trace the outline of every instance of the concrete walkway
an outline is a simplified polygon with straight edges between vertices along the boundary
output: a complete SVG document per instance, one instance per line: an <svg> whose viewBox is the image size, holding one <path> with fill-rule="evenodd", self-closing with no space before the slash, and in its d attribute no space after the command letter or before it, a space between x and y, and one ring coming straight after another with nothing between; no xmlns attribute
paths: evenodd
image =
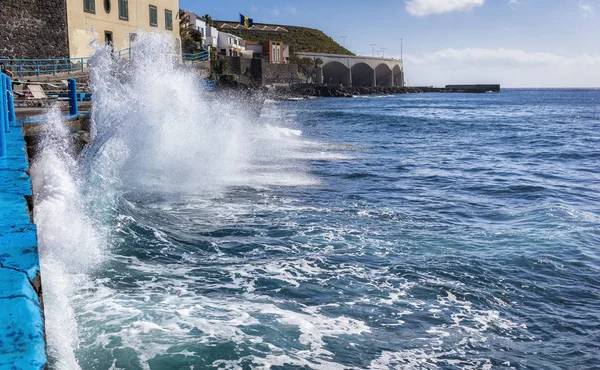
<svg viewBox="0 0 600 370"><path fill-rule="evenodd" d="M11 127L11 132L7 134L7 158L0 158L0 369L26 370L31 369L44 369L47 363L45 347L43 312L38 296L40 290L39 261L36 226L32 223L26 197L32 196L30 179L27 172L29 168L24 138L21 127Z"/></svg>

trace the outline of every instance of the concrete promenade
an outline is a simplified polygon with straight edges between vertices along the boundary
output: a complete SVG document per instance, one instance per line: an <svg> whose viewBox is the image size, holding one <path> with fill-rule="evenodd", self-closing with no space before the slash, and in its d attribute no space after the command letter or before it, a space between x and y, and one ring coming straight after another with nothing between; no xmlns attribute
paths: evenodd
<svg viewBox="0 0 600 370"><path fill-rule="evenodd" d="M0 369L22 370L35 369L45 369L47 362L45 346L43 311L38 295L41 291L39 272L40 272L36 226L32 223L27 198L32 197L31 182L28 174L29 164L22 130L13 120L8 128L9 132L3 132L6 143L6 156L0 158ZM3 119L1 130L6 131L4 125L7 120ZM0 102L6 107L6 101L0 98ZM5 109L0 109L0 113L5 114Z"/></svg>

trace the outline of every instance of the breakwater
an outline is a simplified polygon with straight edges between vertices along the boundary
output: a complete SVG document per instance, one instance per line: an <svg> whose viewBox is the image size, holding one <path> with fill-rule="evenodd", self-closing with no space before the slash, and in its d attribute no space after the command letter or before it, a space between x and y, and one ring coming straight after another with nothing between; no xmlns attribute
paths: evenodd
<svg viewBox="0 0 600 370"><path fill-rule="evenodd" d="M397 94L420 93L475 93L496 92L500 91L500 85L449 85L445 87L422 87L394 86L362 87L350 87L339 85L298 84L289 86L278 86L273 89L272 94L276 97L293 97L351 97L363 95L382 95Z"/></svg>
<svg viewBox="0 0 600 370"><path fill-rule="evenodd" d="M32 224L30 202L32 195L28 158L22 129L16 120L11 92L10 79L1 74L0 97L0 259L0 368L13 369L44 369L47 361L45 350L43 308L41 296L40 269L38 251L36 225Z"/></svg>

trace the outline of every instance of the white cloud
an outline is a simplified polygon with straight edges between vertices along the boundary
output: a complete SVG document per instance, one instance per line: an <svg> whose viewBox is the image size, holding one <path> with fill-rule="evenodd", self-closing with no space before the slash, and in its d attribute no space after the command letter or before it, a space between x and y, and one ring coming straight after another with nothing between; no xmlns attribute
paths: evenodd
<svg viewBox="0 0 600 370"><path fill-rule="evenodd" d="M511 87L600 87L600 54L563 55L547 52L532 52L519 49L491 48L477 48L455 49L449 48L421 55L405 55L404 59L407 77L413 85L433 85L442 86L446 84L461 83L498 83Z"/></svg>
<svg viewBox="0 0 600 370"><path fill-rule="evenodd" d="M432 14L438 14L459 11L467 11L484 4L485 0L406 0L406 9L408 13L414 16L424 16Z"/></svg>
<svg viewBox="0 0 600 370"><path fill-rule="evenodd" d="M584 54L573 56L564 56L552 53L544 52L528 52L520 49L490 48L475 48L457 49L450 48L419 56L408 56L404 59L414 64L425 65L437 65L441 64L459 67L463 66L478 65L493 67L497 67L516 66L524 68L536 67L549 65L562 66L578 66L583 67L592 66L596 66L600 67L600 55L594 55Z"/></svg>
<svg viewBox="0 0 600 370"><path fill-rule="evenodd" d="M255 5L254 4L251 8L251 12L254 13L256 13L257 12L259 8Z"/></svg>
<svg viewBox="0 0 600 370"><path fill-rule="evenodd" d="M579 3L579 9L583 18L591 18L595 16L595 10L593 6L585 3L584 2L580 0Z"/></svg>
<svg viewBox="0 0 600 370"><path fill-rule="evenodd" d="M270 13L275 16L279 16L283 13L292 15L296 15L298 13L298 9L294 6L290 5L288 5L281 9L278 7L271 9Z"/></svg>
<svg viewBox="0 0 600 370"><path fill-rule="evenodd" d="M508 0L508 5L512 8L514 9L515 6L520 5L522 4L522 0Z"/></svg>

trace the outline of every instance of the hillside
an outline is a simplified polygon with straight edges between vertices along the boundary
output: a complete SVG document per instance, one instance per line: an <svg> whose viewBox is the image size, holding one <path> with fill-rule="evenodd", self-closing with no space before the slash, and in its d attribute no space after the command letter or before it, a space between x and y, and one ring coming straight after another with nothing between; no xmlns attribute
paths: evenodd
<svg viewBox="0 0 600 370"><path fill-rule="evenodd" d="M252 30L240 27L234 30L226 25L234 25L236 22L215 21L215 26L220 30L236 35L241 36L244 40L260 42L269 41L280 41L291 46L291 52L311 52L337 54L354 55L354 54L340 45L327 35L321 31L316 29L294 26L280 25L272 25L255 23L253 29L261 28L273 29L273 31ZM274 31L275 30L287 30L287 32L283 31Z"/></svg>

